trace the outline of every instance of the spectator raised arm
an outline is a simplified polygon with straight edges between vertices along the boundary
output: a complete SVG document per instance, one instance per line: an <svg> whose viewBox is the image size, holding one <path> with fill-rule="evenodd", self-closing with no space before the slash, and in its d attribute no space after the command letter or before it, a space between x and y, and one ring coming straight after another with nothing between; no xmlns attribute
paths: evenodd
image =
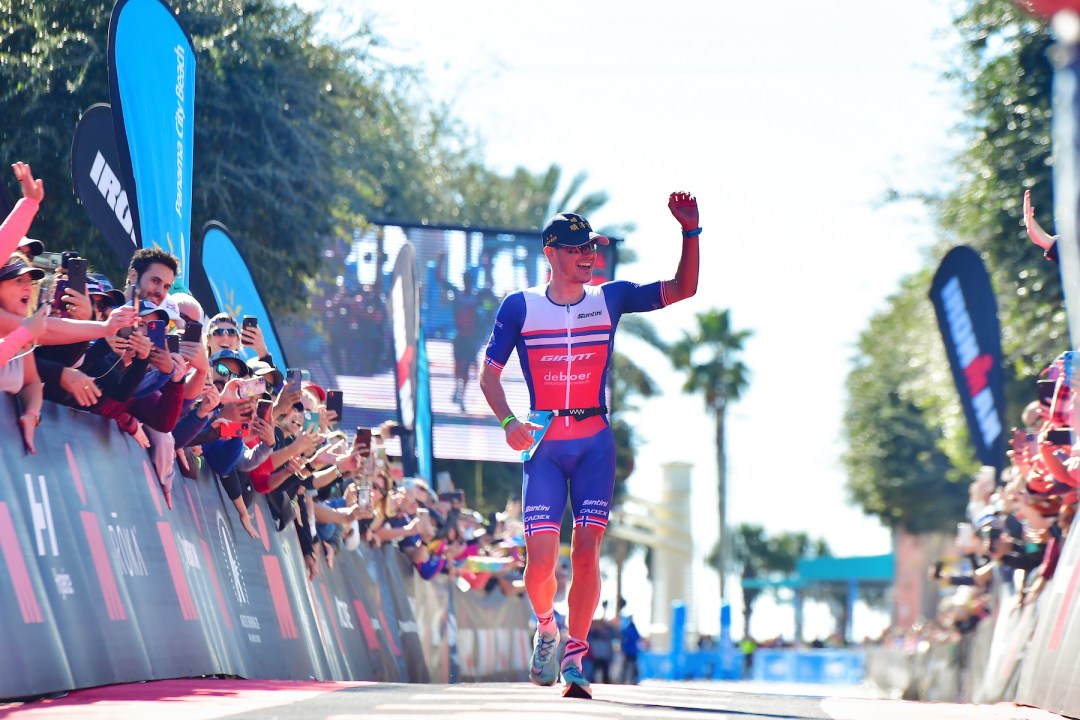
<svg viewBox="0 0 1080 720"><path fill-rule="evenodd" d="M30 166L19 161L12 165L13 171L22 188L23 198L18 201L12 211L0 227L0 258L6 258L16 251L26 235L44 196L42 181L33 179Z"/></svg>

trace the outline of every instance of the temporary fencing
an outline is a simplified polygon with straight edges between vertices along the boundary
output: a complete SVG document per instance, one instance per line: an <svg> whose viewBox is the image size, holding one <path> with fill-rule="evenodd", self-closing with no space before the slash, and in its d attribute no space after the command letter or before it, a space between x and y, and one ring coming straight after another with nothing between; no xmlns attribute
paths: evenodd
<svg viewBox="0 0 1080 720"><path fill-rule="evenodd" d="M1034 600L1021 604L1017 591L1004 583L996 589L993 613L959 641L946 643L921 642L911 647L881 647L869 649L867 659L868 675L884 688L908 699L989 703L1008 701L1045 709L1071 717L1080 717L1080 668L1074 660L1080 655L1080 620L1076 617L1078 585L1080 581L1080 533L1069 533L1054 575Z"/></svg>
<svg viewBox="0 0 1080 720"><path fill-rule="evenodd" d="M252 540L239 525L233 505L208 469L193 480L178 474L173 486L173 510L167 508L148 454L106 419L47 403L35 439L37 455L25 454L10 398L0 414L0 473L0 626L10 649L0 657L0 698L25 697L113 683L205 675L226 675L270 679L371 680L405 682L524 679L528 660L528 605L524 599L462 590L444 576L428 583L418 578L401 552L389 546L338 553L333 570L325 567L309 582L293 529L275 533L268 507L257 497L253 509L260 540Z"/></svg>

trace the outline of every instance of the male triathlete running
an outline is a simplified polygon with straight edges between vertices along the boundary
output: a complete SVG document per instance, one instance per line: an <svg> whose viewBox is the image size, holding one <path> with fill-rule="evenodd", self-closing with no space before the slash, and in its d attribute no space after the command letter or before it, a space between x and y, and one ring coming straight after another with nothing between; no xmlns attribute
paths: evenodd
<svg viewBox="0 0 1080 720"><path fill-rule="evenodd" d="M699 260L697 200L687 192L672 193L667 207L683 229L682 253L674 279L640 286L624 280L590 286L597 243L607 245L609 239L594 232L583 216L562 212L549 220L542 233L544 252L552 270L548 284L507 295L498 312L480 376L480 386L489 404L505 430L506 441L513 450L528 450L541 426L513 417L501 383L501 372L516 348L534 411L554 411L554 418L531 458L523 464L522 502L527 554L524 582L538 622L529 679L539 685L553 685L561 674L557 656L559 633L553 610L561 523L568 496L574 517L571 553L572 581L568 596L568 640L561 666L565 696L590 698L592 692L581 670L581 661L588 648L587 637L600 595L599 550L609 512L615 473L615 445L606 416L605 391L614 334L622 313L652 311L696 294Z"/></svg>

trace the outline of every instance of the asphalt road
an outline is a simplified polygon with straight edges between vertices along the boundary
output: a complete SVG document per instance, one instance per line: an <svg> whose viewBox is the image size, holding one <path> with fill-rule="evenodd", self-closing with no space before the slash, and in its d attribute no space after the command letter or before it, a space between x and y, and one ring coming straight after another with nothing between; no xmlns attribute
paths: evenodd
<svg viewBox="0 0 1080 720"><path fill-rule="evenodd" d="M458 718L470 720L585 720L595 718L661 718L677 720L979 720L1057 720L1060 716L1041 710L1006 704L987 706L916 703L871 697L875 692L848 691L842 695L832 694L836 689L818 686L764 688L760 686L728 683L648 683L638 686L594 685L594 700L563 699L558 688L538 688L525 683L497 683L442 685L371 683L336 683L194 679L124 685L73 692L61 698L0 707L1 720L48 720L54 718L89 720L222 720L396 720Z"/></svg>

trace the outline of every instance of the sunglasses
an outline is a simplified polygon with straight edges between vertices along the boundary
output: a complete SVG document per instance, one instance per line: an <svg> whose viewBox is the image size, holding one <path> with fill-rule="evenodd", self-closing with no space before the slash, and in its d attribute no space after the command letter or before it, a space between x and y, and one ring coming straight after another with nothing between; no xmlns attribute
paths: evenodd
<svg viewBox="0 0 1080 720"><path fill-rule="evenodd" d="M560 249L564 250L567 254L591 254L597 251L597 241L590 241L580 246L572 247L566 247L560 246Z"/></svg>
<svg viewBox="0 0 1080 720"><path fill-rule="evenodd" d="M229 369L228 365L222 362L217 362L215 365L215 372L220 376L226 378L235 378L241 376Z"/></svg>
<svg viewBox="0 0 1080 720"><path fill-rule="evenodd" d="M236 329L231 327L219 327L212 330L210 334L214 336L239 336L240 332Z"/></svg>

